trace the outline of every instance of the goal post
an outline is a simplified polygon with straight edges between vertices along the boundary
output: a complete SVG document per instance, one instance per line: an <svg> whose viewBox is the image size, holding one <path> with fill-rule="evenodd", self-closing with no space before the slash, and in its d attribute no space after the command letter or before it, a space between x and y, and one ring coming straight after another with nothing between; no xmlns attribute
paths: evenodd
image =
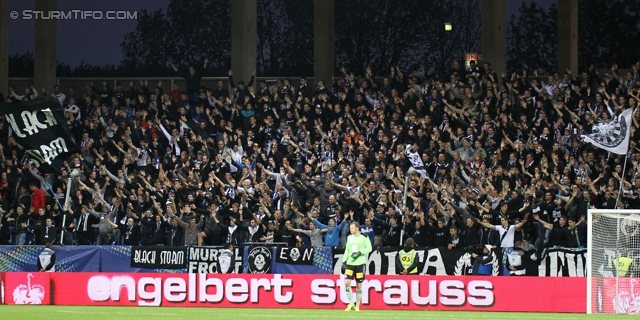
<svg viewBox="0 0 640 320"><path fill-rule="evenodd" d="M586 264L587 274L587 314L640 314L640 210L593 209L589 209L587 220L587 260Z"/></svg>

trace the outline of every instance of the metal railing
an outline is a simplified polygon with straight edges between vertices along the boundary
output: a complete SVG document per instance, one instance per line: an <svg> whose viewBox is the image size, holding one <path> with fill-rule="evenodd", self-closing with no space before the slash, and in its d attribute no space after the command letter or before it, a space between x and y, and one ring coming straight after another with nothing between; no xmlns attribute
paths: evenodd
<svg viewBox="0 0 640 320"><path fill-rule="evenodd" d="M69 87L74 87L77 94L84 94L89 83L93 82L95 87L101 89L103 81L106 81L113 89L119 81L125 90L129 88L129 82L132 80L139 89L139 80L149 80L149 89L156 88L158 81L162 81L162 89L166 92L173 90L173 85L178 84L183 91L186 87L186 82L184 78L180 77L57 77L56 84L60 86L61 92L66 94ZM34 83L34 77L11 77L9 80L9 85L14 86L17 93L22 94L24 88ZM226 89L228 86L228 77L203 77L200 84L208 88L213 88L217 87L217 81L223 81ZM255 77L254 85L263 80L272 83L279 79L288 79L294 85L299 84L300 77ZM234 78L234 82L243 81L246 85L250 79L242 79ZM313 77L307 77L308 83L313 84ZM46 88L46 91L50 93L53 88ZM43 88L34 88L39 92Z"/></svg>
<svg viewBox="0 0 640 320"><path fill-rule="evenodd" d="M177 83L183 91L186 87L186 82L184 78L180 77L58 77L55 82L61 87L61 91L66 94L69 87L74 87L77 94L83 94L87 85L92 81L97 88L102 88L101 82L106 80L113 89L119 81L126 90L129 86L129 82L133 80L138 88L140 80L148 80L150 88L155 88L159 80L162 81L162 88L166 93L172 90L173 84ZM24 88L34 82L34 77L9 77L9 85L15 87L18 94L22 94ZM228 77L223 76L221 77L203 77L200 84L208 88L216 88L218 81L223 81L226 89L228 86ZM288 79L292 85L298 85L301 77L256 77L254 84L257 85L259 81L263 80L272 83L279 79ZM627 71L631 71L631 69L618 69L618 75L624 78ZM600 69L599 73L601 77L606 73L612 74L610 69ZM306 77L308 85L316 85L312 77ZM250 79L240 79L236 78L235 81L244 81L246 85ZM549 76L545 74L540 74L539 77L544 80ZM579 77L582 75L574 71L574 75ZM47 88L47 92L51 92L52 88ZM35 88L39 93L41 88ZM530 73L528 77L534 77Z"/></svg>

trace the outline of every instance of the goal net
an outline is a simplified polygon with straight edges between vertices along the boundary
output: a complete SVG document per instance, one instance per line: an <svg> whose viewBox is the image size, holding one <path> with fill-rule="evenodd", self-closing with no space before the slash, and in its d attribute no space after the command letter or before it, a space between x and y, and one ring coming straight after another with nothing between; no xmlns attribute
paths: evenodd
<svg viewBox="0 0 640 320"><path fill-rule="evenodd" d="M588 214L587 236L588 240L587 267L587 313L612 314L640 314L640 210L617 210L589 209Z"/></svg>

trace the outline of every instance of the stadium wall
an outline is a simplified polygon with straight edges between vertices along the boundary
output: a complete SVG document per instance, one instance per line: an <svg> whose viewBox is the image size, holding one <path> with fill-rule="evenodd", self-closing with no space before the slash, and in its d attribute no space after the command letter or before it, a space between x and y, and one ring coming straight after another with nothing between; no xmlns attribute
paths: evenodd
<svg viewBox="0 0 640 320"><path fill-rule="evenodd" d="M193 307L293 308L334 309L343 308L347 302L341 275L234 275L143 273L4 273L1 288L2 302L8 304L40 304L74 306L160 306ZM551 312L584 313L586 309L586 278L530 277L473 277L437 276L368 276L364 283L362 309L499 311L504 312ZM526 287L527 295L536 299L524 299L521 293Z"/></svg>

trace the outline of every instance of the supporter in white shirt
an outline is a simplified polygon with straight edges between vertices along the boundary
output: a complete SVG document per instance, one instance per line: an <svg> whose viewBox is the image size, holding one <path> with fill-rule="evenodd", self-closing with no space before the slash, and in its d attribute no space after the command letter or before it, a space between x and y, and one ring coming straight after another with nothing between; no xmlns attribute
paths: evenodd
<svg viewBox="0 0 640 320"><path fill-rule="evenodd" d="M63 104L64 106L64 102L66 99L66 95L60 92L60 89L58 85L55 85L54 87L54 91L51 95L52 98L58 100L62 107Z"/></svg>
<svg viewBox="0 0 640 320"><path fill-rule="evenodd" d="M516 225L510 225L508 218L503 216L501 219L501 225L492 225L488 223L485 223L477 219L476 219L478 223L487 228L499 231L501 242L500 247L505 249L514 247L515 231L520 229L527 221L526 216L523 221Z"/></svg>
<svg viewBox="0 0 640 320"><path fill-rule="evenodd" d="M19 101L22 101L26 96L28 99L31 94L33 99L34 99L38 97L38 93L33 85L29 86L31 87L25 88L25 95L18 95L15 91L14 87L12 85L10 88L10 95L14 98Z"/></svg>
<svg viewBox="0 0 640 320"><path fill-rule="evenodd" d="M70 98L69 100L69 104L64 110L65 114L67 112L71 112L74 116L75 119L80 120L81 117L80 112L80 108L75 104L76 102L74 98Z"/></svg>

